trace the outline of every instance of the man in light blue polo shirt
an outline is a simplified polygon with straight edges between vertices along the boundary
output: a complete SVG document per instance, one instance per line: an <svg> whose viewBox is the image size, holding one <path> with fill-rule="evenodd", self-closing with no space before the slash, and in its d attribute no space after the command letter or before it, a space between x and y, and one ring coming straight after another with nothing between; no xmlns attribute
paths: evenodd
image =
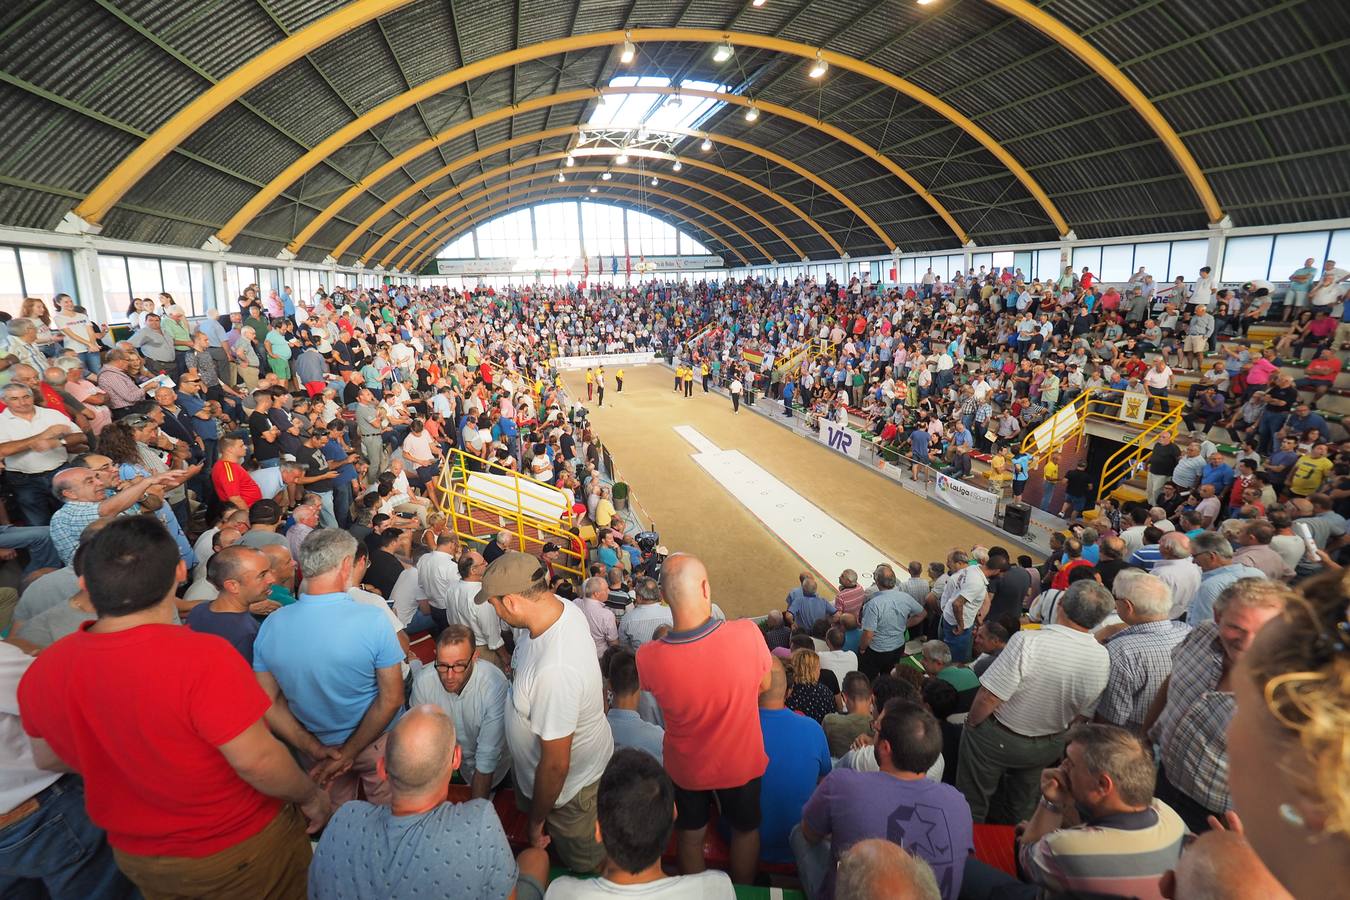
<svg viewBox="0 0 1350 900"><path fill-rule="evenodd" d="M382 610L355 602L347 592L354 565L356 539L339 529L316 529L302 542L299 563L305 575L305 590L296 603L278 610L267 618L255 639L253 665L259 683L274 702L265 717L272 731L301 753L302 761L337 806L356 798L358 779L371 803L388 804L390 787L375 769L383 755L387 731L401 710L405 694L401 666L405 656Z"/></svg>
<svg viewBox="0 0 1350 900"><path fill-rule="evenodd" d="M907 628L916 625L924 619L926 613L921 601L898 589L898 582L892 566L881 563L872 576L879 591L866 601L862 611L862 635L860 643L860 670L872 680L878 674L888 672L903 653L907 635Z"/></svg>

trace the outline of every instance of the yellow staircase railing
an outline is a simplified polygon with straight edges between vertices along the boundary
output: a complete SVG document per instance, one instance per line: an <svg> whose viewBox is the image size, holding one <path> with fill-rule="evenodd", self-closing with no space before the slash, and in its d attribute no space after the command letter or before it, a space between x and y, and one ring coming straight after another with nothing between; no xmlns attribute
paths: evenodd
<svg viewBox="0 0 1350 900"><path fill-rule="evenodd" d="M1179 429L1186 404L1182 399L1171 397L1151 397L1146 427L1120 448L1104 464L1099 480L1098 496L1112 496L1115 489L1132 478L1139 467L1143 465L1161 434L1165 432L1175 436ZM1153 416L1153 405L1161 403L1164 407L1157 416Z"/></svg>
<svg viewBox="0 0 1350 900"><path fill-rule="evenodd" d="M1032 468L1039 468L1050 458L1057 455L1068 442L1075 439L1081 440L1085 432L1088 405L1097 391L1090 389L1081 392L1072 400L1033 428L1024 438L1021 445L1022 452L1032 455Z"/></svg>
<svg viewBox="0 0 1350 900"><path fill-rule="evenodd" d="M554 543L559 549L559 560L553 564L555 570L580 578L584 577L586 562L584 547L579 551L580 542L570 529L574 523L571 509L561 510L554 519L535 511L555 504L559 493L557 488L461 450L453 448L446 456L436 483L436 504L458 538L467 546L486 546L500 530L514 534L520 551L538 553L544 543ZM477 480L471 487L470 480L475 473L497 477Z"/></svg>
<svg viewBox="0 0 1350 900"><path fill-rule="evenodd" d="M827 339L812 338L791 352L775 362L774 367L784 381L810 360L830 354L832 347Z"/></svg>

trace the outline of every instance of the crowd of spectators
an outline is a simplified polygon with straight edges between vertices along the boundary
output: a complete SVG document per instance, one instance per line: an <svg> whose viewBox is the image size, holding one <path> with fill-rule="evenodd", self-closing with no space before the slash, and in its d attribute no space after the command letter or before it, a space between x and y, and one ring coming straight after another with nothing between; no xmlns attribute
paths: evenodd
<svg viewBox="0 0 1350 900"><path fill-rule="evenodd" d="M869 427L880 458L906 461L914 478L930 477L934 467L961 479L972 475L972 456L990 457L987 477L999 491L1022 495L1033 460L1018 451L1029 430L1088 390L1104 410L1130 392L1148 396L1155 412L1166 410L1181 373L1195 379L1176 401L1189 428L1222 429L1258 463L1274 454L1288 435L1302 453L1331 438L1330 420L1316 409L1342 370L1340 351L1350 339L1350 315L1338 304L1350 274L1329 259L1319 270L1309 259L1285 292L1262 280L1233 289L1219 287L1208 267L1192 282L1159 287L1142 267L1124 286L1104 285L1090 270L1067 267L1057 280L1026 279L1020 270L970 271L945 282L930 271L918 285L885 289L855 275L849 282L746 282L733 292L695 298L691 315L669 344L684 369L729 385L754 390L781 404L785 415L801 415L810 429L822 418ZM1061 471L1057 459L1041 459L1042 509L1067 517L1079 514L1096 485L1086 470ZM1253 324L1298 314L1293 326L1273 346L1242 342ZM1282 374L1279 367L1292 362L1304 367L1303 378Z"/></svg>
<svg viewBox="0 0 1350 900"><path fill-rule="evenodd" d="M676 389L726 380L826 415L871 405L883 425L927 433L929 454L1003 443L1095 379L1115 386L1141 342L1202 358L1208 303L1233 323L1277 311L1268 286L1226 299L1205 272L1185 298L1132 283L1122 295L1069 272L1051 286L981 275L884 292L867 285L649 284L636 289L461 291L394 288L305 297L246 289L237 311L191 323L169 296L135 302L127 339L114 341L66 296L50 320L38 300L9 322L0 359L0 454L17 524L0 527L0 547L26 571L0 622L0 733L9 759L0 782L0 894L70 897L725 897L776 872L794 876L808 897L1213 896L1319 896L1346 871L1345 731L1350 634L1341 564L1350 463L1322 431L1309 447L1296 391L1290 421L1250 420L1252 452L1232 467L1198 434L1155 448L1146 503L1069 507L1070 522L1043 563L998 546L955 549L942 561L799 577L779 608L759 620L726 618L702 562L646 542L613 502L596 436L549 362L556 354L683 347ZM446 525L442 466L458 450L469 468L524 472L565 492L580 575L557 543L523 545L514 531L465 535ZM831 346L789 385L758 385L752 369L812 338ZM978 828L1016 825L1016 876L976 858ZM709 847L722 842L726 872L709 870Z"/></svg>

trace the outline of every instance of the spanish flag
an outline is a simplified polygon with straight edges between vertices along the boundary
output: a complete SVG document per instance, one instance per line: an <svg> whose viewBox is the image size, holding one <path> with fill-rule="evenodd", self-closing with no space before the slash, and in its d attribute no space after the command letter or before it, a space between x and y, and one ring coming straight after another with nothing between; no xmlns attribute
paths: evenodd
<svg viewBox="0 0 1350 900"><path fill-rule="evenodd" d="M743 359L749 364L755 367L759 367L763 363L764 354L756 350L745 349L741 351Z"/></svg>

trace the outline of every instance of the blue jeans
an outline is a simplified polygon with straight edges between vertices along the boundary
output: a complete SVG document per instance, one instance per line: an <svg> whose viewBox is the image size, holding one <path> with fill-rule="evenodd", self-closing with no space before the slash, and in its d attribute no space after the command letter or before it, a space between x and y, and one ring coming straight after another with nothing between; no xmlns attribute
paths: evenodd
<svg viewBox="0 0 1350 900"><path fill-rule="evenodd" d="M319 528L334 528L338 527L334 504L334 491L314 491L321 499L321 507L319 523Z"/></svg>
<svg viewBox="0 0 1350 900"><path fill-rule="evenodd" d="M439 630L435 621L430 615L423 613L420 609L415 611L413 616L405 628L407 634L417 634L421 632L430 632L434 633Z"/></svg>
<svg viewBox="0 0 1350 900"><path fill-rule="evenodd" d="M800 823L792 829L789 838L789 843L794 856L798 872L798 877L807 900L814 900L822 895L825 881L833 865L830 839L825 839L814 845L805 839Z"/></svg>
<svg viewBox="0 0 1350 900"><path fill-rule="evenodd" d="M1057 483L1043 482L1040 504L1042 511L1053 514L1052 503Z"/></svg>
<svg viewBox="0 0 1350 900"><path fill-rule="evenodd" d="M40 807L36 812L0 831L0 897L49 897L59 900L107 900L140 896L134 885L123 875L117 866L103 830L94 826L86 814L84 784L78 776L66 775L36 795Z"/></svg>
<svg viewBox="0 0 1350 900"><path fill-rule="evenodd" d="M54 472L49 472L30 474L10 470L5 472L5 478L14 494L15 498L26 524L36 527L44 527L49 525L51 517L56 507L56 501L52 494L52 479Z"/></svg>
<svg viewBox="0 0 1350 900"><path fill-rule="evenodd" d="M274 458L258 461L258 469L279 467L280 463L280 457L274 457Z"/></svg>
<svg viewBox="0 0 1350 900"><path fill-rule="evenodd" d="M970 661L973 633L972 628L966 627L960 635L955 634L953 625L952 627L943 616L941 623L940 638L948 646L951 651L953 662L966 662Z"/></svg>
<svg viewBox="0 0 1350 900"><path fill-rule="evenodd" d="M336 485L331 493L334 516L337 522L337 527L345 528L350 525L350 518L349 514L352 497L351 482Z"/></svg>
<svg viewBox="0 0 1350 900"><path fill-rule="evenodd" d="M87 373L93 375L98 374L101 370L102 366L101 353L96 351L85 351L78 354L83 363Z"/></svg>
<svg viewBox="0 0 1350 900"><path fill-rule="evenodd" d="M0 525L0 549L24 549L28 551L30 559L24 571L26 575L39 568L61 568L63 565L50 538L50 529L46 527L31 527Z"/></svg>

